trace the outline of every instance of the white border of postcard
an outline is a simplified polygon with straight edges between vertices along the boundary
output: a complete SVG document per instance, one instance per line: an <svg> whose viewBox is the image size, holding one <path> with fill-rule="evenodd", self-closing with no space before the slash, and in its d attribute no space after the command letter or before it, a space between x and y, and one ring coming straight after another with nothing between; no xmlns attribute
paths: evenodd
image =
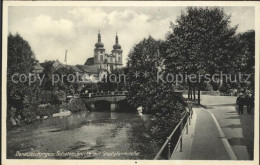
<svg viewBox="0 0 260 165"><path fill-rule="evenodd" d="M228 1L224 2L214 1L208 1L141 1L4 1L3 4L2 41L2 56L2 122L2 165L26 165L31 164L44 165L48 164L49 165L53 164L56 165L73 165L71 164L80 165L92 164L95 165L105 165L109 164L114 165L122 165L120 164L129 165L142 165L147 164L151 165L164 164L173 165L171 164L179 165L188 164L199 165L222 164L255 165L259 164L259 96L259 63L260 31L260 2L247 2ZM256 47L255 68L255 107L254 148L254 161L242 161L238 160L236 161L200 160L61 160L29 159L6 159L6 104L7 106L6 97L6 88L7 54L7 47L8 25L8 6L169 6L236 6L255 6L255 34L256 38L255 43Z"/></svg>

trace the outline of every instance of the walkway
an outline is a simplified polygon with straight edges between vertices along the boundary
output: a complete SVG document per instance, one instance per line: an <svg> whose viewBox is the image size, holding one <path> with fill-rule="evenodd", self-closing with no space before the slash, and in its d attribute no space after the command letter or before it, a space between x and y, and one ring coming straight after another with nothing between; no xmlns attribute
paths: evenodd
<svg viewBox="0 0 260 165"><path fill-rule="evenodd" d="M183 138L183 151L179 153L180 149L178 144L178 146L174 154L173 154L171 159L178 160L228 160L230 159L228 154L224 146L220 136L217 128L209 112L206 110L202 108L193 108L194 112L194 116L191 122L192 123L188 128L190 132L187 134L184 133ZM195 124L195 128L194 130L194 126Z"/></svg>
<svg viewBox="0 0 260 165"><path fill-rule="evenodd" d="M228 160L232 159L245 160L253 160L254 129L254 114L247 114L245 109L243 115L238 115L236 111L235 104L235 97L223 96L202 96L201 103L208 108L194 107L194 114L191 123L188 128L188 135L184 130L183 139L183 151L179 153L180 149L178 145L175 151L172 155L171 159L178 160Z"/></svg>

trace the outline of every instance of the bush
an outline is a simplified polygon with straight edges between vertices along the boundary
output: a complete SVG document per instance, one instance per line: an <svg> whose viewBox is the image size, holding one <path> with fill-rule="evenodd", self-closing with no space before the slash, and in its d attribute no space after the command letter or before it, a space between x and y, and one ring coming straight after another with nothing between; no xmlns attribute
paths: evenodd
<svg viewBox="0 0 260 165"><path fill-rule="evenodd" d="M173 130L175 127L179 122L182 117L181 115L185 110L185 105L182 103L178 101L177 102L171 101L163 101L166 103L158 103L157 107L158 109L157 113L153 115L153 121L155 122L155 126L153 126L152 131L155 137L159 143L163 143Z"/></svg>
<svg viewBox="0 0 260 165"><path fill-rule="evenodd" d="M220 92L226 94L230 93L231 88L229 84L223 83L221 87L219 89Z"/></svg>
<svg viewBox="0 0 260 165"><path fill-rule="evenodd" d="M66 100L66 94L65 92L61 90L57 91L45 91L43 90L39 92L39 101L41 104L45 104L49 103L54 104L60 104L64 101Z"/></svg>
<svg viewBox="0 0 260 165"><path fill-rule="evenodd" d="M40 117L47 116L52 116L52 114L57 113L59 112L60 108L60 106L59 105L55 105L47 104L48 105L38 106L36 114L40 116Z"/></svg>
<svg viewBox="0 0 260 165"><path fill-rule="evenodd" d="M22 111L22 115L24 119L24 122L28 124L29 124L33 123L36 119L36 111L35 111L37 108L37 104L31 104L31 105L24 107L24 109Z"/></svg>
<svg viewBox="0 0 260 165"><path fill-rule="evenodd" d="M64 109L67 109L71 111L72 112L76 112L81 111L85 110L83 111L87 110L86 107L85 103L80 99L78 99L72 98L67 105L63 105Z"/></svg>
<svg viewBox="0 0 260 165"><path fill-rule="evenodd" d="M65 101L66 101L66 93L64 91L60 90L59 91L55 91L54 94L55 97L58 102L61 103Z"/></svg>

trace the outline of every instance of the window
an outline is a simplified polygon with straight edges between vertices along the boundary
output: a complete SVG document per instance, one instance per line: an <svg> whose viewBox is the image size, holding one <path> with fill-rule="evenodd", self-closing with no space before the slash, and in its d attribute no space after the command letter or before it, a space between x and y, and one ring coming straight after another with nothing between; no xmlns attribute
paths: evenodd
<svg viewBox="0 0 260 165"><path fill-rule="evenodd" d="M103 55L100 55L100 61L103 61Z"/></svg>
<svg viewBox="0 0 260 165"><path fill-rule="evenodd" d="M118 59L118 62L121 62L121 57L119 55Z"/></svg>

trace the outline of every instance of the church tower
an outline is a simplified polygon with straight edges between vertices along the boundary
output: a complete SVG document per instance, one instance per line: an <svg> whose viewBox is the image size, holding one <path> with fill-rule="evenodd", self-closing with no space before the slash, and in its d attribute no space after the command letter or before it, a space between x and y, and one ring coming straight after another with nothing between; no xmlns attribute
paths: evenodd
<svg viewBox="0 0 260 165"><path fill-rule="evenodd" d="M113 46L112 54L115 58L115 64L116 66L114 67L121 68L123 65L122 60L122 56L123 50L121 49L121 45L119 43L117 33L115 39L115 44Z"/></svg>
<svg viewBox="0 0 260 165"><path fill-rule="evenodd" d="M95 45L94 54L94 63L97 67L101 69L102 67L103 69L103 65L105 57L105 50L104 45L101 41L101 35L99 30L98 37L98 41Z"/></svg>

